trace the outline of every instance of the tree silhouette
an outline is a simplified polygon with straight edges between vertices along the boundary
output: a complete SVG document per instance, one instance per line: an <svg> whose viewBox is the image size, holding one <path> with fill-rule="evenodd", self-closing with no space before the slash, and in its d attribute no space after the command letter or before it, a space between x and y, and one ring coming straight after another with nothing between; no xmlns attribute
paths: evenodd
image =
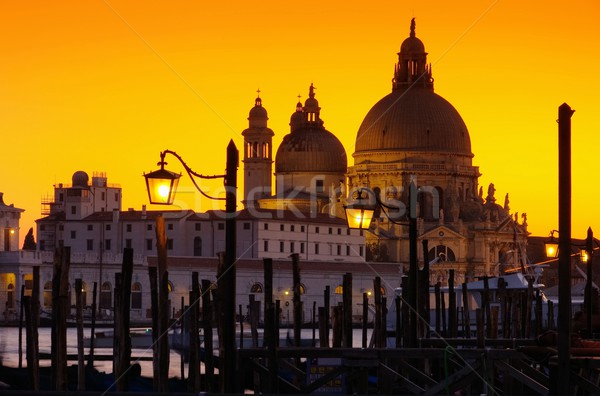
<svg viewBox="0 0 600 396"><path fill-rule="evenodd" d="M36 243L33 234L33 228L30 228L26 236L25 237L22 249L25 250L35 250L36 248Z"/></svg>

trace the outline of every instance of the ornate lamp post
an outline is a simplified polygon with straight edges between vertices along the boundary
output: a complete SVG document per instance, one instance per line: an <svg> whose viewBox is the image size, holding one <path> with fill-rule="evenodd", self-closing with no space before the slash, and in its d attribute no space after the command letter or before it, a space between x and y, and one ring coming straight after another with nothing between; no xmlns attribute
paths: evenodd
<svg viewBox="0 0 600 396"><path fill-rule="evenodd" d="M389 213L390 210L398 210L399 208L389 206L383 203L378 196L373 190L366 188L356 190L357 196L355 200L353 196L351 203L345 207L345 212L349 228L356 229L369 230L373 214L378 209L385 214L389 221L395 224L409 225L409 266L407 303L409 307L409 314L408 323L405 323L409 330L406 346L411 347L415 347L417 342L417 312L418 295L417 286L417 272L418 268L417 257L417 218L416 214L417 188L415 181L412 180L409 186L409 201L408 222L401 222L394 220L394 216Z"/></svg>
<svg viewBox="0 0 600 396"><path fill-rule="evenodd" d="M226 190L225 205L225 243L224 266L222 275L218 281L218 292L221 297L222 304L219 309L219 323L221 330L219 339L220 371L220 389L222 393L233 393L237 391L236 380L235 308L236 282L235 256L236 246L235 220L237 193L237 170L239 163L239 153L232 139L227 146L227 158L225 174L208 176L194 172L176 152L167 150L160 153L160 169L145 175L149 198L151 203L168 205L173 203L180 174L163 169L167 164L164 160L167 154L172 155L180 161L193 183L200 193L211 199L223 200L223 198L210 197L202 191L194 178L209 179L223 178Z"/></svg>

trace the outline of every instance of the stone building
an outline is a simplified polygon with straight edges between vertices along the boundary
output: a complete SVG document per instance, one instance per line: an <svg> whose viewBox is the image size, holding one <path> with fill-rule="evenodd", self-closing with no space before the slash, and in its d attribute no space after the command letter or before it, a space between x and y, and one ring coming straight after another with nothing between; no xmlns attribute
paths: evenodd
<svg viewBox="0 0 600 396"><path fill-rule="evenodd" d="M364 188L374 190L382 202L399 210L386 211L401 223L409 206L408 193L411 181L415 182L418 189L417 197L419 253L419 260L423 260L421 240L428 240L428 259L434 262L431 268L431 283L447 281L448 269L456 269L457 283L485 275L492 276L521 265L521 257L525 257L527 230L526 215L511 214L507 193L502 206L498 204L493 183L488 187L486 195L478 184L479 170L472 162L473 156L468 129L457 110L446 100L434 92L434 81L423 42L416 37L414 18L411 23L409 37L402 42L392 82L392 92L381 99L369 110L357 132L353 165L348 170L348 187L351 192ZM368 234L368 245L386 260L397 261L408 267L409 255L408 226L395 223L382 213L373 225L372 233Z"/></svg>

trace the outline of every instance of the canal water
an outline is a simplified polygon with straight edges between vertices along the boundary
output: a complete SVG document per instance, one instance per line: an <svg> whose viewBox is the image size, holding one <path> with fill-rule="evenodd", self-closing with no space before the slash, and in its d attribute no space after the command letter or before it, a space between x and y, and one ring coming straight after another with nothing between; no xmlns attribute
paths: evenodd
<svg viewBox="0 0 600 396"><path fill-rule="evenodd" d="M19 327L0 327L0 360L3 366L18 367L19 357ZM132 348L132 362L137 358L143 358L137 361L142 370L142 376L151 377L153 372L152 361L153 352L151 348ZM51 328L47 327L38 328L39 336L39 351L49 355L51 351ZM181 377L182 357L175 350L171 350L170 355L169 377ZM67 355L77 355L77 328L67 328ZM109 373L113 371L112 360L99 360L95 359L94 366L98 371ZM280 345L284 346L287 340L291 340L293 332L291 329L280 329ZM353 329L353 346L358 349L362 344L362 329ZM112 348L94 348L94 356L113 356ZM22 331L22 365L26 368L26 338L25 329ZM303 329L301 337L305 346L312 340L312 329ZM50 366L50 360L40 360L40 366ZM244 339L244 344L248 345L250 337L245 330ZM218 351L218 341L215 331L214 341L215 350ZM90 329L84 329L84 338L88 338L90 334ZM185 378L188 372L187 364L183 363ZM371 338L372 329L368 329L367 340ZM113 330L98 328L95 332L109 331ZM68 361L69 365L77 364L77 361ZM89 349L85 347L85 354L89 353ZM239 333L235 336L239 343ZM318 338L318 331L316 337Z"/></svg>

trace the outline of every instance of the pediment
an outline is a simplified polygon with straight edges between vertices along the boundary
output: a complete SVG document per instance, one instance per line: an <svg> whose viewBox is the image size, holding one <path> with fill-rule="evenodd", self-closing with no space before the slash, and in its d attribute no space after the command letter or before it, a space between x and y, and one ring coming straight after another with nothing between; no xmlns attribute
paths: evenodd
<svg viewBox="0 0 600 396"><path fill-rule="evenodd" d="M463 235L448 227L443 225L439 225L427 231L423 234L418 237L419 240L435 240L440 241L446 239L463 239L467 238Z"/></svg>

